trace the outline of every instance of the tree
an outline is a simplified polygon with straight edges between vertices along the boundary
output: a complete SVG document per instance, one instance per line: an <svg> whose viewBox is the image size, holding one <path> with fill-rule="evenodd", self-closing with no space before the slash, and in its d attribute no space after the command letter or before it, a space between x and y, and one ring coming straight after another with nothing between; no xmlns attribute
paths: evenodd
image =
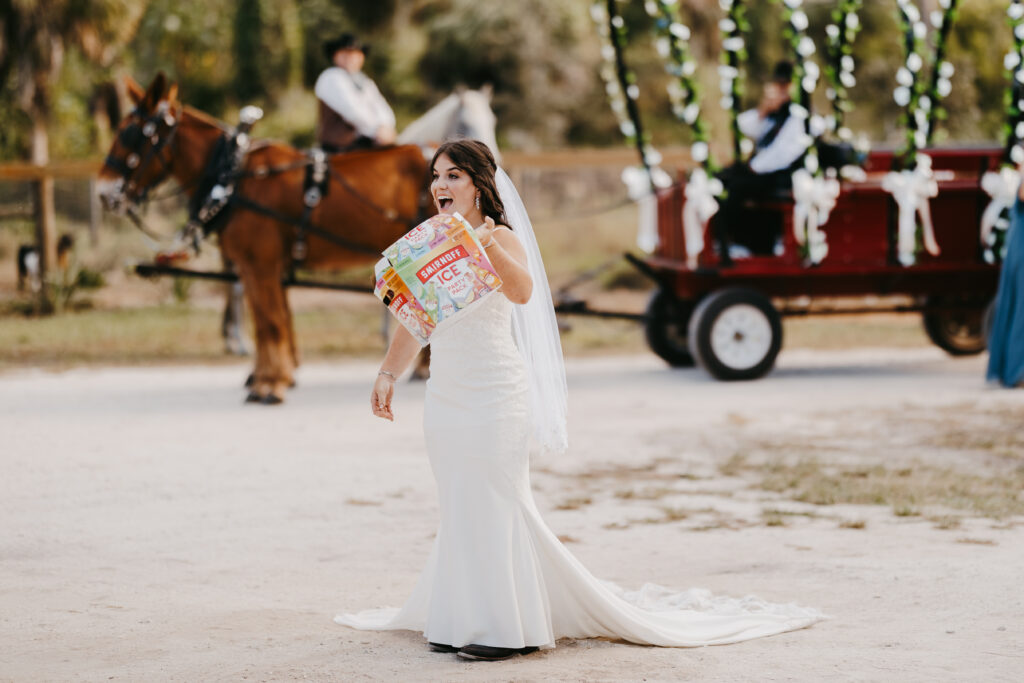
<svg viewBox="0 0 1024 683"><path fill-rule="evenodd" d="M49 128L53 111L52 83L59 78L67 49L77 49L90 60L109 66L133 34L141 13L141 6L126 0L51 0L44 2L29 0L0 0L0 35L4 36L0 49L0 89L13 91L18 104L31 120L30 159L35 165L47 165L50 160ZM55 215L52 178L44 178L37 183L37 242L40 253L40 266L43 279L55 262ZM43 287L43 308L50 308L47 290Z"/></svg>
<svg viewBox="0 0 1024 683"><path fill-rule="evenodd" d="M599 54L587 4L574 0L526 0L514 3L483 3L472 0L452 0L446 12L425 15L420 30L426 30L427 40L418 64L419 78L434 90L446 93L459 84L477 87L489 83L494 86L494 106L507 140L519 147L562 143L572 129L591 117L594 109L580 103L603 100L602 87L597 74ZM605 106L601 106L605 119L612 119Z"/></svg>
<svg viewBox="0 0 1024 683"><path fill-rule="evenodd" d="M262 65L261 36L263 27L260 10L260 0L239 0L235 16L233 49L236 68L236 77L233 85L236 95L240 101L249 101L267 94Z"/></svg>

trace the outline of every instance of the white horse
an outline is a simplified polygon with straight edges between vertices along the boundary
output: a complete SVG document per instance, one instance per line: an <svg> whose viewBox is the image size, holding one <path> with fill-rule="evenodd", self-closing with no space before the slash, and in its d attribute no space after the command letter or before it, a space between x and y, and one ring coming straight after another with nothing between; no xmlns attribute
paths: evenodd
<svg viewBox="0 0 1024 683"><path fill-rule="evenodd" d="M429 159L440 144L451 138L464 137L480 140L488 146L499 163L501 158L496 139L496 118L490 106L492 88L488 85L478 90L459 88L406 127L397 138L397 144L417 144L423 148L425 156ZM227 353L235 355L249 355L249 347L242 329L243 307L243 290L240 281L229 286L227 300L222 320L222 335Z"/></svg>
<svg viewBox="0 0 1024 683"><path fill-rule="evenodd" d="M496 118L490 106L492 95L492 87L488 85L478 90L460 88L442 100L417 119L408 125L397 137L397 144L416 144L430 149L431 153L443 142L453 138L463 137L476 139L486 143L500 164L500 155L496 139Z"/></svg>

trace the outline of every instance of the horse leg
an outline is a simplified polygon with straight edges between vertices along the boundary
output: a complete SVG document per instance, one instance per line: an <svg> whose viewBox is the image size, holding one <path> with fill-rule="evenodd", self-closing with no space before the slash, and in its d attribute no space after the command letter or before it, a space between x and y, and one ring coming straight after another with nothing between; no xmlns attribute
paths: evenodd
<svg viewBox="0 0 1024 683"><path fill-rule="evenodd" d="M249 390L245 402L256 403L261 402L266 394L262 392L267 372L267 351L269 335L269 327L266 321L268 315L267 306L260 296L260 292L256 286L255 272L250 264L241 264L238 271L244 295L248 302L254 325L255 341L255 355L253 368L246 381L245 385Z"/></svg>
<svg viewBox="0 0 1024 683"><path fill-rule="evenodd" d="M280 283L280 268L260 268L259 277L254 273L245 279L245 289L252 305L253 315L257 330L258 359L250 401L254 395L263 403L270 405L283 402L286 390L293 380L293 365L288 342L288 309L283 288Z"/></svg>
<svg viewBox="0 0 1024 683"><path fill-rule="evenodd" d="M300 365L300 357L294 327L294 316L290 307L290 303L287 290L283 289L283 297L288 324L287 329L287 337L288 349L292 364L293 371ZM293 375L290 380L289 388L294 388L296 383Z"/></svg>
<svg viewBox="0 0 1024 683"><path fill-rule="evenodd" d="M268 380L269 390L264 396L264 403L270 405L283 403L287 389L294 385L294 362L290 339L292 324L286 293L278 277L275 281L266 283L267 295L271 304L270 337L268 347Z"/></svg>
<svg viewBox="0 0 1024 683"><path fill-rule="evenodd" d="M247 356L250 352L242 328L242 323L244 316L243 302L244 298L244 289L241 280L228 284L226 288L226 300L223 314L221 331L226 353L230 355ZM233 270L233 266L229 267Z"/></svg>

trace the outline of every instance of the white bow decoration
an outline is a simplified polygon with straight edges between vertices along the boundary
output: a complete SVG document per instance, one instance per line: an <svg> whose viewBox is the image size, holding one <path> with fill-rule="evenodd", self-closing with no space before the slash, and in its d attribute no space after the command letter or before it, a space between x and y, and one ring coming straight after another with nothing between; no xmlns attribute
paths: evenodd
<svg viewBox="0 0 1024 683"><path fill-rule="evenodd" d="M981 187L992 199L982 214L980 228L980 238L981 244L988 247L990 235L1003 211L1013 206L1021 181L1021 174L1016 170L1010 167L1005 167L998 172L986 172L981 181Z"/></svg>
<svg viewBox="0 0 1024 683"><path fill-rule="evenodd" d="M800 245L807 245L811 262L818 265L828 253L825 233L819 229L826 223L840 193L840 184L837 179L813 175L805 169L799 169L793 173L792 179L794 200L793 227L795 238Z"/></svg>
<svg viewBox="0 0 1024 683"><path fill-rule="evenodd" d="M940 250L935 238L931 217L929 199L938 195L938 187L932 169L931 159L927 155L918 154L915 169L888 173L883 180L882 188L893 195L898 207L898 259L903 266L913 265L916 260L915 256L917 216L920 215L924 248L934 256L938 256Z"/></svg>
<svg viewBox="0 0 1024 683"><path fill-rule="evenodd" d="M628 167L623 170L621 176L622 180L627 187L628 195L638 205L638 225L637 244L640 249L648 253L653 252L659 243L657 228L657 198L652 186L652 182L655 187L666 187L672 184L671 177L662 169L656 166L651 168L649 173L642 167Z"/></svg>
<svg viewBox="0 0 1024 683"><path fill-rule="evenodd" d="M709 178L703 168L697 168L692 172L685 188L685 201L683 207L683 222L685 246L689 268L696 267L698 255L704 250L704 231L707 223L719 209L719 204L716 199L724 190L722 182L717 178Z"/></svg>

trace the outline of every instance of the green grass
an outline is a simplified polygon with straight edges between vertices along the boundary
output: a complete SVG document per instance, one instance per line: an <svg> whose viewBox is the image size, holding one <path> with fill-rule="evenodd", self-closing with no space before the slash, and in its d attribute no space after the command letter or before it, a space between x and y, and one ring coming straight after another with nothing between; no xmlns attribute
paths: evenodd
<svg viewBox="0 0 1024 683"><path fill-rule="evenodd" d="M839 504L889 505L897 517L915 517L921 515L921 507L936 506L967 511L981 516L999 518L1024 514L1024 499L1019 495L1024 486L1024 471L971 474L949 468L918 464L911 468L894 469L879 465L855 468L831 465L814 458L805 458L795 461L777 459L757 464L735 456L722 466L723 474L735 475L740 473L755 477L755 488L780 493L794 500L823 506Z"/></svg>
<svg viewBox="0 0 1024 683"><path fill-rule="evenodd" d="M231 360L223 353L219 311L179 304L115 310L81 310L53 316L29 316L10 314L0 316L0 370L21 366L66 367L95 364L106 365L188 362L216 363ZM377 306L350 310L340 307L336 309L320 309L295 312L295 325L302 359L354 357L379 358L385 349L380 333L381 315ZM575 355L609 352L642 352L646 348L639 327L630 322L584 319L574 321L573 329L562 336L566 354Z"/></svg>
<svg viewBox="0 0 1024 683"><path fill-rule="evenodd" d="M11 303L0 317L0 370L18 366L68 366L88 364L141 364L157 362L219 362L225 360L220 339L220 312L211 308L175 303L109 310L77 310L54 316L27 317L16 313L19 307ZM383 352L379 310L372 306L352 308L342 306L299 311L294 315L302 358L376 357ZM785 348L835 349L874 346L898 347L928 344L916 318L905 316L885 316L865 326L853 318L802 319L787 322ZM570 317L561 340L567 356L649 353L641 324L622 320Z"/></svg>
<svg viewBox="0 0 1024 683"><path fill-rule="evenodd" d="M170 362L219 362L227 360L220 337L220 312L179 305L170 305L110 311L82 311L47 317L6 316L0 319L0 369L29 365L34 366L63 367L87 364L140 364ZM380 315L370 312L311 311L296 313L295 324L301 352L305 358L380 355L384 349L379 330Z"/></svg>

